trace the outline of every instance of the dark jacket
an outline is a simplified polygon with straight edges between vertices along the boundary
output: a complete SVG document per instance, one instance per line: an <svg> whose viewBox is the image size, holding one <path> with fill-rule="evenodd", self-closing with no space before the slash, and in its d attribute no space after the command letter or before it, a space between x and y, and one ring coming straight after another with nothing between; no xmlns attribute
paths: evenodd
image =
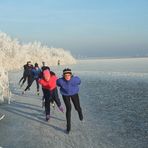
<svg viewBox="0 0 148 148"><path fill-rule="evenodd" d="M33 68L32 70L33 76L35 79L39 78L40 72L41 74L41 69L39 68Z"/></svg>
<svg viewBox="0 0 148 148"><path fill-rule="evenodd" d="M23 74L25 77L32 76L32 70L33 66L31 65L32 66L28 66L27 64L25 65L24 66L24 73Z"/></svg>

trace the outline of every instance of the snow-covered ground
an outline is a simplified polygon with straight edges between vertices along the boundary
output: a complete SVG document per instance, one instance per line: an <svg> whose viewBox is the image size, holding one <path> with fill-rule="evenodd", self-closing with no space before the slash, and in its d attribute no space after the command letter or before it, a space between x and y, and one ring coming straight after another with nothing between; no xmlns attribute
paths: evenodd
<svg viewBox="0 0 148 148"><path fill-rule="evenodd" d="M80 99L85 122L80 122L76 111L72 108L72 131L68 136L65 132L66 126L65 114L60 113L57 108L51 112L52 117L50 122L48 124L44 119L43 109L41 107L41 96L36 96L35 91L35 85L34 83L30 91L23 96L21 94L22 90L18 87L18 79L22 76L22 71L13 72L9 73L10 85L12 93L12 102L8 105L4 104L0 106L0 111L6 115L4 119L0 123L0 146L3 147L14 148L25 147L38 148L42 147L44 148L48 147L59 148L147 148L148 142L148 67L147 69L148 62L148 58L133 58L129 59L115 59L93 60L81 60L75 65L56 66L50 68L58 74L61 77L63 68L67 67L72 68L74 74L79 76L82 81L80 88ZM63 105L64 105L62 98L61 100Z"/></svg>

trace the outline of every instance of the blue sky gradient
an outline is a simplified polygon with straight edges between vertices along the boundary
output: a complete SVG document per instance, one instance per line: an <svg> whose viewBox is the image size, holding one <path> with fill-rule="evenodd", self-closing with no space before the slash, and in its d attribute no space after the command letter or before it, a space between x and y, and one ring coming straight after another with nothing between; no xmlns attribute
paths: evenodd
<svg viewBox="0 0 148 148"><path fill-rule="evenodd" d="M148 4L148 0L41 0L0 0L0 31L5 32L10 36L18 38L20 41L25 42L36 41L34 40L40 41L44 44L55 47L61 47L67 50L70 50L73 55L94 56L125 56L148 55L148 10L147 8Z"/></svg>

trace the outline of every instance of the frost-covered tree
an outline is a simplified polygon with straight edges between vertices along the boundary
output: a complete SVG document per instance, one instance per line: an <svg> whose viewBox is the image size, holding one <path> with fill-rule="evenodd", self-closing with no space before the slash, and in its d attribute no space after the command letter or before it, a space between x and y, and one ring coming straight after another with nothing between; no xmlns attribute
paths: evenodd
<svg viewBox="0 0 148 148"><path fill-rule="evenodd" d="M19 68L23 66L26 61L31 60L29 61L41 63L43 61L44 61L50 66L55 65L57 64L57 60L60 60L62 65L67 64L72 64L76 63L75 59L73 57L70 52L65 50L61 48L50 48L46 46L43 46L40 42L36 42L25 44L20 44L20 43L17 39L13 39L5 33L1 32L0 33L0 52L2 56L2 64L5 69L8 70L18 69Z"/></svg>

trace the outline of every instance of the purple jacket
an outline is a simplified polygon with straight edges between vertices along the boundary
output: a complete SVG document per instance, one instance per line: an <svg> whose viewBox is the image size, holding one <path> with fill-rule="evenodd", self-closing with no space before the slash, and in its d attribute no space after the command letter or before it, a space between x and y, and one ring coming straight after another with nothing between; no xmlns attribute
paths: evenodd
<svg viewBox="0 0 148 148"><path fill-rule="evenodd" d="M68 81L63 78L63 77L58 79L57 82L57 86L61 87L60 88L60 91L62 95L67 96L71 96L77 94L79 92L79 88L78 85L80 85L81 81L79 77L75 76L72 76L70 80Z"/></svg>

